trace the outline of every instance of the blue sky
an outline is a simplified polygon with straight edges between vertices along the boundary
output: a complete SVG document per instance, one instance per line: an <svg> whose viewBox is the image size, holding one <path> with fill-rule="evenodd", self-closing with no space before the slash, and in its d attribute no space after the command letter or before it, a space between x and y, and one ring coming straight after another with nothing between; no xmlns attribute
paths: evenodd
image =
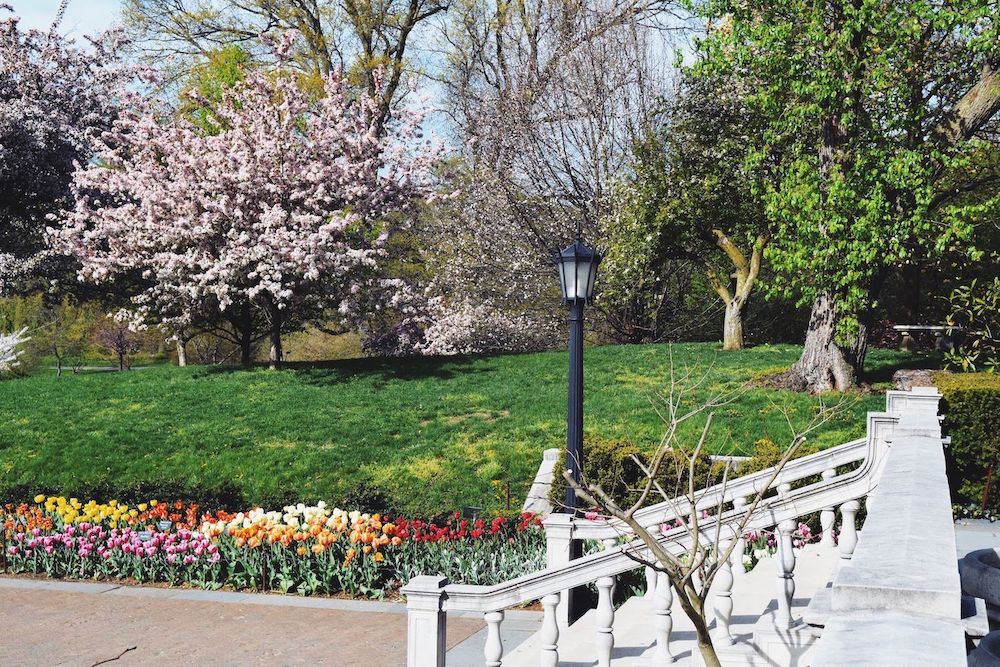
<svg viewBox="0 0 1000 667"><path fill-rule="evenodd" d="M70 0L66 16L60 28L60 33L79 38L86 35L97 34L110 27L119 19L121 0ZM21 18L21 27L44 29L50 27L61 0L4 0L14 8L14 13Z"/></svg>

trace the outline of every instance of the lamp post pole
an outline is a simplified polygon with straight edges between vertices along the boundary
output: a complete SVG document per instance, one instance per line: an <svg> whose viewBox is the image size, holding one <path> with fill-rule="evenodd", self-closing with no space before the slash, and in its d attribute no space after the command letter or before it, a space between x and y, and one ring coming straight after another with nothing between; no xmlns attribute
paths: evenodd
<svg viewBox="0 0 1000 667"><path fill-rule="evenodd" d="M567 462L573 478L578 483L582 480L583 458L583 321L584 300L574 300L570 305L569 369L568 380L567 445ZM566 485L566 513L575 514L580 507L575 491L572 486Z"/></svg>
<svg viewBox="0 0 1000 667"><path fill-rule="evenodd" d="M585 303L592 299L598 266L601 260L601 254L582 242L582 224L578 220L576 235L573 244L556 253L554 258L558 268L563 301L569 308L570 321L566 459L571 478L578 484L583 482L584 453L583 448L583 328ZM567 590L565 606L566 614L570 623L576 620L587 610L587 591L582 588ZM572 516L577 515L582 508L574 488L567 483L564 512ZM582 540L570 539L568 558L572 560L581 557L583 549Z"/></svg>

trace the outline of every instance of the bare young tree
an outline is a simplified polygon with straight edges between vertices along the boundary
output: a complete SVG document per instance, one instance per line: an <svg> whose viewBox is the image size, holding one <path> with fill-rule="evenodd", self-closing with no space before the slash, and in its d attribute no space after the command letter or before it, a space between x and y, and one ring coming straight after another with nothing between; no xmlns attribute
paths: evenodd
<svg viewBox="0 0 1000 667"><path fill-rule="evenodd" d="M408 91L408 74L414 71L410 58L421 29L435 16L447 9L449 3L439 0L125 0L123 18L141 58L162 68L171 66L175 80L182 77L209 54L231 44L239 44L259 60L269 60L269 50L261 46L260 35L274 37L279 33L294 29L304 37L295 62L306 75L324 76L336 70L350 73L352 80L377 99L376 124L380 132L391 116L393 108Z"/></svg>
<svg viewBox="0 0 1000 667"><path fill-rule="evenodd" d="M722 391L699 403L691 404L691 394L707 382L708 374L690 383L692 372L689 368L679 379L672 375L668 392L658 398L657 410L666 427L658 447L647 463L633 454L632 461L642 470L642 481L629 499L614 498L598 484L583 478L578 483L567 469L562 476L581 499L611 519L626 534L641 541L641 546L634 539L624 552L638 562L666 574L679 604L695 627L698 647L707 666L722 667L710 633L706 602L712 583L730 561L748 526L762 511L765 498L783 468L794 456L809 434L831 419L850 399L844 398L832 405L819 402L810 422L801 430L795 427L789 410L783 410L791 434L790 442L766 481L746 502L743 510L724 513L723 501L730 475L730 465L722 466L720 483L712 486L712 491L718 498L716 506L708 511L715 516L703 517L707 489L699 487L697 464L708 443L716 410L732 402L739 393ZM667 506L666 519L681 519L678 529L665 533L636 517L638 512L655 501ZM688 421L703 419L700 435L693 444L680 436L680 427ZM671 478L671 471L676 479L685 481L672 489L664 488L664 477Z"/></svg>
<svg viewBox="0 0 1000 667"><path fill-rule="evenodd" d="M443 108L459 145L461 171L465 174L458 198L450 203L448 212L429 221L428 237L446 243L449 250L437 272L442 293L498 293L494 290L468 289L487 283L512 296L495 299L491 306L521 315L524 307L543 322L551 310L549 298L539 298L554 284L550 260L551 249L570 239L579 219L589 239L595 239L613 181L629 169L633 145L643 133L668 82L667 48L653 18L669 8L669 3L629 0L625 2L565 3L542 0L520 3L468 0L451 6L442 36L448 64L438 77L443 90Z"/></svg>

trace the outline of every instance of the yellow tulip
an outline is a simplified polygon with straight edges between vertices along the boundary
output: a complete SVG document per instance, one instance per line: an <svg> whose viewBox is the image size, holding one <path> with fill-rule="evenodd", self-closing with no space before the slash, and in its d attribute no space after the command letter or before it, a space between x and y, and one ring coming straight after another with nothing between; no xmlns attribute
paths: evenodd
<svg viewBox="0 0 1000 667"><path fill-rule="evenodd" d="M44 502L46 498L44 494L39 494L34 497L34 502L39 504Z"/></svg>
<svg viewBox="0 0 1000 667"><path fill-rule="evenodd" d="M145 512L149 506L145 503L140 503L138 506L139 511Z"/></svg>

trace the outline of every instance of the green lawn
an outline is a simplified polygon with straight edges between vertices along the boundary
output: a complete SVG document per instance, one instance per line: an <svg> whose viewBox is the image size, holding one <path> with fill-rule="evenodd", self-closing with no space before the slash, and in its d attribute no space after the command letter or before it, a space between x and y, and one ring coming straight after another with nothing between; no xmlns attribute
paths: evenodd
<svg viewBox="0 0 1000 667"><path fill-rule="evenodd" d="M284 370L156 367L128 372L55 376L49 373L0 382L0 500L19 500L39 492L80 495L113 494L126 500L147 494L184 496L210 503L270 503L295 500L341 501L363 482L373 482L399 510L428 514L469 505L501 508L507 483L518 506L544 449L560 445L565 437L566 353L548 353L471 358L399 360L353 360ZM670 379L668 345L590 347L586 353L586 433L653 446L662 426L648 399ZM743 453L758 437L787 440L787 425L775 405L788 405L806 422L814 401L808 396L755 388L718 413L713 450ZM675 366L694 365L708 371L708 381L697 396L788 365L799 355L795 346L763 346L737 353L719 353L713 344L681 344L672 346ZM833 445L861 435L864 411L883 407L882 395L867 394L813 439L818 445ZM906 358L897 353L875 350L869 363L885 377Z"/></svg>

